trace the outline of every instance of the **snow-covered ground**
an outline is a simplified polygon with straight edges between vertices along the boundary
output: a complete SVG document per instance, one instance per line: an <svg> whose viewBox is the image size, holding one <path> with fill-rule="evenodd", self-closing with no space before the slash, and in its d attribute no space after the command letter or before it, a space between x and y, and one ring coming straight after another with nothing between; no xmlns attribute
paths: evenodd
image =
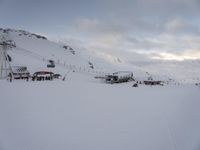
<svg viewBox="0 0 200 150"><path fill-rule="evenodd" d="M135 149L142 150L153 150L157 149L168 150L198 150L200 147L200 124L199 109L200 103L199 99L200 95L200 88L192 85L178 86L160 86L150 87L141 85L137 88L132 88L132 83L116 84L111 85L102 83L85 74L71 73L66 79L66 81L57 80L50 82L37 82L15 81L11 83L4 81L0 81L1 100L0 101L0 150L56 150L54 149L64 150L68 149L73 150L123 150L121 149L131 150Z"/></svg>
<svg viewBox="0 0 200 150"><path fill-rule="evenodd" d="M114 64L110 64L99 57L91 55L85 51L78 49L72 49L70 46L59 44L49 41L45 38L28 32L16 30L6 30L0 29L0 39L2 35L14 41L16 46L7 52L12 59L11 66L26 66L31 74L37 71L52 71L66 76L66 80L57 79L53 81L35 81L13 80L13 82L9 82L5 80L0 80L0 150L107 150L156 150L160 149L165 150L200 150L200 126L199 107L200 87L194 85L195 82L199 83L200 76L199 61L191 62L176 62L166 63L162 62L158 63L153 62L145 63L126 64L120 63ZM156 80L178 79L172 82L180 82L185 84L170 84L162 86L149 86L141 85L137 88L132 87L133 82L118 84L105 84L98 79L94 79L94 76L123 70L128 71L132 71L135 79L139 81L152 77ZM48 60L54 60L56 64L56 68L47 68ZM91 62L94 67L94 69L91 68Z"/></svg>

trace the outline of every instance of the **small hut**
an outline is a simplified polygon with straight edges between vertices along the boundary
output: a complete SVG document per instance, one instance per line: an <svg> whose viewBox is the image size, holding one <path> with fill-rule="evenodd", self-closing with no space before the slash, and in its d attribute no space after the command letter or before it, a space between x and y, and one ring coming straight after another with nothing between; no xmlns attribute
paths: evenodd
<svg viewBox="0 0 200 150"><path fill-rule="evenodd" d="M14 66L12 69L13 79L24 79L28 80L30 75L29 71L28 71L26 66Z"/></svg>

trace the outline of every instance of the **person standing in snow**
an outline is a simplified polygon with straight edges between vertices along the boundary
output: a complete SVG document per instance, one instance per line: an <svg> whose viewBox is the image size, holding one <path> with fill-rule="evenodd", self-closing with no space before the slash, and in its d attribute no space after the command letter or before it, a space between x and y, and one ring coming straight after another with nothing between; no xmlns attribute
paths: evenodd
<svg viewBox="0 0 200 150"><path fill-rule="evenodd" d="M9 81L12 82L12 74L10 72L8 76L9 77Z"/></svg>

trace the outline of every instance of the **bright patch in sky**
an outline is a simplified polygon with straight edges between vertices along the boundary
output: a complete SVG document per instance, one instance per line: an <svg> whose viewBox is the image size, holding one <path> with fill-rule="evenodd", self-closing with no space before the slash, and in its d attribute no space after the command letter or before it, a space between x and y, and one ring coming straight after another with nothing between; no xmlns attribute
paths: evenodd
<svg viewBox="0 0 200 150"><path fill-rule="evenodd" d="M176 54L162 52L162 53L157 54L160 56L151 57L154 59L167 60L171 60L182 61L188 59L198 59L196 57L184 56L180 56L174 55Z"/></svg>
<svg viewBox="0 0 200 150"><path fill-rule="evenodd" d="M200 53L200 0L133 0L84 0L56 0L33 0L0 0L0 27L22 29L27 30L34 33L43 34L51 39L55 39L70 45L73 43L76 47L87 49L91 51L97 51L98 54L106 53L115 57L131 58L129 51L141 54L144 50L151 55L151 51L154 51L155 55L147 58L170 60L200 59L199 51ZM137 55L136 56L132 56L135 60Z"/></svg>

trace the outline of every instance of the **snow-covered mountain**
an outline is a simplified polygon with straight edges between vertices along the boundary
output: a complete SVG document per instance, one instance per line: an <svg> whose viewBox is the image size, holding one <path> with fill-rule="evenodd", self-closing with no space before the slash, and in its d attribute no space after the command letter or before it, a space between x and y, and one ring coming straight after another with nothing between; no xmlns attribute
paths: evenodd
<svg viewBox="0 0 200 150"><path fill-rule="evenodd" d="M11 64L13 67L18 66L27 66L28 70L32 73L41 70L48 70L62 74L64 74L70 70L73 70L77 72L85 72L92 73L97 75L102 74L107 74L112 73L116 71L122 70L129 70L134 72L134 76L139 79L143 78L147 78L146 72L138 67L130 66L132 67L126 65L121 62L119 58L113 56L108 59L103 57L100 55L96 55L90 51L80 48L72 48L70 45L53 42L47 39L46 37L21 30L9 29L0 29L0 40L9 40L13 44L7 52L11 59ZM47 68L47 64L49 63L49 60L53 60L57 66L54 68Z"/></svg>
<svg viewBox="0 0 200 150"><path fill-rule="evenodd" d="M49 60L53 60L55 62L56 66L54 70L63 70L67 69L82 70L86 70L90 69L91 70L95 67L91 61L85 57L84 58L83 52L77 49L75 50L71 47L68 45L62 45L48 40L46 37L21 30L5 29L0 29L0 38L2 39L11 40L14 44L14 46L10 49L8 51L9 56L12 58L11 62L12 66L27 66L30 71L33 72L39 70L37 69L45 70L49 69L46 67L49 61Z"/></svg>
<svg viewBox="0 0 200 150"><path fill-rule="evenodd" d="M113 56L108 58L104 58L104 55L92 53L83 48L74 48L67 44L63 44L50 41L46 37L36 34L21 30L9 29L4 29L0 28L0 40L11 40L14 44L14 46L8 50L8 55L12 58L11 65L14 66L27 66L27 67L31 73L40 70L49 70L57 72L61 74L65 74L69 70L75 70L78 72L88 72L96 74L100 74L111 73L117 71L123 70L127 71L132 71L135 78L139 80L146 79L150 76L155 79L164 80L169 80L173 79L179 82L190 83L194 83L199 82L200 76L200 60L192 61L175 62L167 61L150 60L133 61L123 61L118 57ZM56 67L51 69L47 68L47 64L49 63L49 59L55 61Z"/></svg>

